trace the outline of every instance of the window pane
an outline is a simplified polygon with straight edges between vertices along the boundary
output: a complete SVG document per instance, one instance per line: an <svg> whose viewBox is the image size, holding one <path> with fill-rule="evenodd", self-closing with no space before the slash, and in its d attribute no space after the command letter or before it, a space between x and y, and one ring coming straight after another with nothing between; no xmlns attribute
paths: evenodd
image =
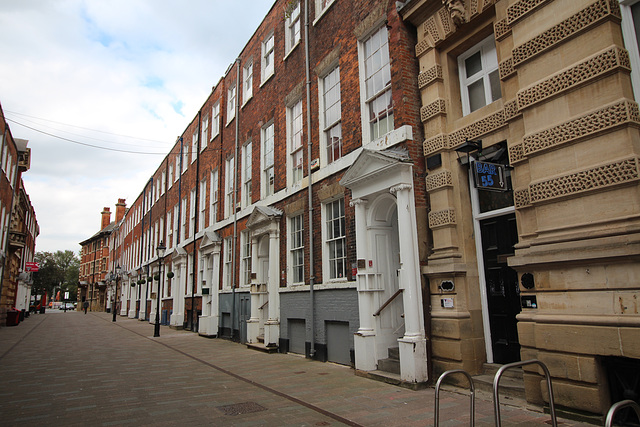
<svg viewBox="0 0 640 427"><path fill-rule="evenodd" d="M497 100L501 98L501 92L500 83L499 72L500 71L496 70L489 74L489 78L491 89L491 96L492 96L491 100L492 102Z"/></svg>
<svg viewBox="0 0 640 427"><path fill-rule="evenodd" d="M466 77L468 78L474 75L482 70L481 53L479 50L478 52L474 54L465 60Z"/></svg>
<svg viewBox="0 0 640 427"><path fill-rule="evenodd" d="M468 86L468 90L470 107L470 111L472 112L486 105L484 87L483 80L479 80L474 83Z"/></svg>

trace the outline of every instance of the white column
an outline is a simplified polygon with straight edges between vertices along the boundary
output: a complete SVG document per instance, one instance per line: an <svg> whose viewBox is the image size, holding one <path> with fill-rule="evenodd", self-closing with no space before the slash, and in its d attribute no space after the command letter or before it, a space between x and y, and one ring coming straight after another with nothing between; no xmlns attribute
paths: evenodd
<svg viewBox="0 0 640 427"><path fill-rule="evenodd" d="M185 291L186 287L186 263L182 262L178 266L178 273L176 279L178 285L173 296L173 313L171 316L171 326L182 328L184 324Z"/></svg>
<svg viewBox="0 0 640 427"><path fill-rule="evenodd" d="M158 287L159 282L154 279L156 272L151 272L152 281L149 286L149 290L150 294L155 292L156 294L156 298L152 298L150 295L151 303L148 322L151 324L155 324L155 316L156 312L157 298L159 297L158 293L159 285Z"/></svg>
<svg viewBox="0 0 640 427"><path fill-rule="evenodd" d="M214 287L214 277L213 272L216 271L212 266L215 256L214 254L209 254L201 259L205 263L205 267L203 271L205 281L205 285L209 290L209 295L203 295L203 313L200 317L199 324L199 335L210 337L217 336L218 332L218 293L217 282Z"/></svg>
<svg viewBox="0 0 640 427"><path fill-rule="evenodd" d="M251 296L250 318L247 322L247 343L257 343L258 339L260 326L259 324L260 320L259 311L260 302L259 285L257 279L252 279L250 288ZM259 240L256 236L252 236L251 249L251 271L257 275L258 269L258 244Z"/></svg>
<svg viewBox="0 0 640 427"><path fill-rule="evenodd" d="M121 291L121 295L120 300L121 300L120 313L121 316L127 316L128 314L127 306L130 299L130 295L129 286L125 283L123 279L120 280Z"/></svg>
<svg viewBox="0 0 640 427"><path fill-rule="evenodd" d="M140 295L140 307L138 320L141 321L145 321L146 315L147 315L146 311L147 305L147 290L149 285L147 282L147 277L145 274L144 280L145 278L145 282L142 286L141 284Z"/></svg>
<svg viewBox="0 0 640 427"><path fill-rule="evenodd" d="M272 230L269 234L269 268L268 297L268 319L265 325L265 340L264 342L266 346L277 346L279 339L279 281L280 277L279 240L279 234L277 230Z"/></svg>
<svg viewBox="0 0 640 427"><path fill-rule="evenodd" d="M365 260L365 268L358 268L357 277L357 281L359 313L359 318L360 326L354 337L355 363L358 370L371 371L377 369L375 346L375 336L373 310L373 293L369 288L367 281L368 273L366 261L369 257L369 246L367 232L367 222L366 218L367 208L367 199L353 199L350 204L355 210L356 246L356 256L358 260Z"/></svg>
<svg viewBox="0 0 640 427"><path fill-rule="evenodd" d="M131 285L129 289L129 308L128 317L133 319L134 318L135 318L136 311L137 291L137 286L141 286L139 285L135 286ZM133 283L131 284L136 283L135 278L130 282Z"/></svg>
<svg viewBox="0 0 640 427"><path fill-rule="evenodd" d="M405 318L405 335L398 340L400 353L401 373L402 380L413 382L424 382L428 380L427 369L426 342L424 328L423 311L421 294L417 234L417 228L415 210L415 205L412 186L408 184L402 184L391 188L391 192L395 194L397 199L398 219L398 229L400 248L400 258L399 281L400 287L404 289L403 295L403 302Z"/></svg>

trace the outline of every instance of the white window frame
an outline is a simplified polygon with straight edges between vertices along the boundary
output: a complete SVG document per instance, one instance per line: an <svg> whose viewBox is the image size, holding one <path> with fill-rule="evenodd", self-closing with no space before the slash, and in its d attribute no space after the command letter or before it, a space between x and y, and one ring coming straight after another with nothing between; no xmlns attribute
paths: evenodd
<svg viewBox="0 0 640 427"><path fill-rule="evenodd" d="M200 151L202 152L207 146L208 139L209 117L210 116L206 115L205 116L202 121L202 130L201 134Z"/></svg>
<svg viewBox="0 0 640 427"><path fill-rule="evenodd" d="M233 245L233 236L229 236L224 241L224 252L223 281L223 285L224 289L231 289L232 285L232 277Z"/></svg>
<svg viewBox="0 0 640 427"><path fill-rule="evenodd" d="M360 73L361 113L363 140L364 145L381 137L394 130L394 114L391 79L390 57L388 31L386 25L382 24L373 31L365 38L358 43L359 67ZM389 99L391 106L383 112L384 116L380 115L371 120L370 109L378 102L384 102L384 98ZM386 63L374 70L370 70L366 65L379 62L368 59L374 58L378 52L382 55L381 64L386 59ZM382 40L381 44L370 53L368 43L377 39ZM379 128L381 123L385 123L386 132L382 132ZM378 80L385 85L374 85Z"/></svg>
<svg viewBox="0 0 640 427"><path fill-rule="evenodd" d="M315 0L315 16L314 25L328 10L337 0Z"/></svg>
<svg viewBox="0 0 640 427"><path fill-rule="evenodd" d="M303 147L303 103L301 99L286 109L287 129L287 148L288 152L287 159L287 185L292 186L301 183L304 175L304 171L303 162L304 158Z"/></svg>
<svg viewBox="0 0 640 427"><path fill-rule="evenodd" d="M242 193L242 200L241 204L243 208L251 205L252 201L252 141L248 140L242 147L242 159L241 171Z"/></svg>
<svg viewBox="0 0 640 427"><path fill-rule="evenodd" d="M323 263L323 276L327 282L347 281L347 274L346 237L346 223L344 201L344 197L330 200L322 204L321 221L322 219ZM331 235L329 227L333 225L333 221L340 220L340 217L344 223L342 226L342 235L336 237ZM330 205L332 210L335 203L341 204L342 208L342 216L338 217L329 216L327 212ZM332 277L332 269L330 264L339 262L342 259L343 265L342 277L337 276L338 269L335 270L336 276ZM343 256L339 257L335 257L331 248L333 241L342 245Z"/></svg>
<svg viewBox="0 0 640 427"><path fill-rule="evenodd" d="M182 200L180 224L180 231L179 238L180 236L178 243L185 241L186 237L186 232L187 214L186 209L187 211L187 197L185 196Z"/></svg>
<svg viewBox="0 0 640 427"><path fill-rule="evenodd" d="M218 192L218 187L219 183L218 178L218 169L214 169L211 173L210 201L209 224L212 225L217 222L218 202L219 197Z"/></svg>
<svg viewBox="0 0 640 427"><path fill-rule="evenodd" d="M252 261L252 255L251 251L252 247L251 242L251 233L248 229L242 231L240 235L241 259L240 282L240 286L248 287L251 283Z"/></svg>
<svg viewBox="0 0 640 427"><path fill-rule="evenodd" d="M206 212L207 202L206 198L207 192L207 181L206 177L200 181L199 206L198 232L204 230L205 226Z"/></svg>
<svg viewBox="0 0 640 427"><path fill-rule="evenodd" d="M197 157L198 153L198 138L199 132L197 129L192 136L191 157L191 163L194 163Z"/></svg>
<svg viewBox="0 0 640 427"><path fill-rule="evenodd" d="M189 213L189 233L194 233L194 229L196 217L197 208L196 207L196 201L195 203L197 192L197 188L195 187L190 190Z"/></svg>
<svg viewBox="0 0 640 427"><path fill-rule="evenodd" d="M261 129L261 148L260 152L261 176L261 198L265 198L274 194L275 192L275 177L274 173L275 169L275 131L274 122L272 121Z"/></svg>
<svg viewBox="0 0 640 427"><path fill-rule="evenodd" d="M304 285L304 215L300 213L288 218L288 231L287 248L288 260L287 265L289 266L288 277L288 285ZM301 255L301 264L297 263L300 258Z"/></svg>
<svg viewBox="0 0 640 427"><path fill-rule="evenodd" d="M496 101L492 99L492 93L490 79L492 73L499 73L499 68L495 43L494 35L492 34L475 45L462 54L458 56L458 71L462 104L463 115L467 115L472 112L467 88L478 81L482 80L485 94L485 104L477 108L475 111ZM480 51L481 56L482 70L469 77L466 76L466 68L465 61ZM496 82L500 85L499 74Z"/></svg>
<svg viewBox="0 0 640 427"><path fill-rule="evenodd" d="M318 79L319 99L319 121L321 148L320 153L320 162L323 167L343 157L342 143L341 120L341 94L339 65L337 65ZM338 157L328 154L331 152L333 155L334 150L329 150L331 135L339 135L338 148L339 153ZM338 97L331 105L327 105L327 95L334 95L336 92ZM332 76L337 78L337 82L330 86ZM333 113L337 117L328 117L328 112Z"/></svg>
<svg viewBox="0 0 640 427"><path fill-rule="evenodd" d="M167 221L166 219L167 227L167 242L166 244L168 248L174 247L173 242L173 236L174 234L172 224L173 224L172 219L172 211L170 208L167 213Z"/></svg>
<svg viewBox="0 0 640 427"><path fill-rule="evenodd" d="M230 156L225 163L225 218L227 218L233 214L233 193L235 185L235 156Z"/></svg>
<svg viewBox="0 0 640 427"><path fill-rule="evenodd" d="M253 94L253 59L249 59L243 68L243 106L252 98Z"/></svg>
<svg viewBox="0 0 640 427"><path fill-rule="evenodd" d="M219 135L220 127L220 102L218 101L212 106L211 125L211 134L210 139L212 140Z"/></svg>
<svg viewBox="0 0 640 427"><path fill-rule="evenodd" d="M233 82L228 89L227 104L227 120L226 125L229 125L235 117L236 112L237 92L236 82Z"/></svg>
<svg viewBox="0 0 640 427"><path fill-rule="evenodd" d="M622 17L621 26L625 47L629 54L629 58L631 63L631 79L633 91L636 102L640 102L640 48L638 44L639 35L636 33L634 20L633 19L632 8L636 7L640 8L640 0L619 0Z"/></svg>
<svg viewBox="0 0 640 427"><path fill-rule="evenodd" d="M166 170L163 170L161 176L161 194L164 194L166 191L167 178L167 174Z"/></svg>
<svg viewBox="0 0 640 427"><path fill-rule="evenodd" d="M188 168L189 162L189 149L190 145L187 143L183 142L183 146L182 148L183 152L182 161L182 167L181 174L184 174Z"/></svg>
<svg viewBox="0 0 640 427"><path fill-rule="evenodd" d="M264 40L261 45L261 86L274 75L275 71L275 35L272 31Z"/></svg>
<svg viewBox="0 0 640 427"><path fill-rule="evenodd" d="M294 3L289 3L287 7L287 13L284 25L285 25L285 57L301 42L301 6L299 0Z"/></svg>

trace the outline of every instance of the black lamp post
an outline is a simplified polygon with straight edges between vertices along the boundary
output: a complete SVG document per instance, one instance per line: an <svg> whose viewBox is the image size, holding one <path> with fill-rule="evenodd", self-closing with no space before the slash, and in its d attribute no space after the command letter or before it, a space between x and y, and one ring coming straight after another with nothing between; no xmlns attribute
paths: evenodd
<svg viewBox="0 0 640 427"><path fill-rule="evenodd" d="M118 264L115 269L116 273L115 274L115 286L113 298L112 309L113 314L112 321L112 322L116 322L117 297L118 286L118 282L120 279L121 272L121 268Z"/></svg>
<svg viewBox="0 0 640 427"><path fill-rule="evenodd" d="M158 258L159 266L159 278L158 289L156 295L156 313L155 322L154 337L160 337L160 323L159 318L160 308L160 298L161 294L163 273L162 271L164 255L165 255L166 248L163 242L161 240L156 249Z"/></svg>

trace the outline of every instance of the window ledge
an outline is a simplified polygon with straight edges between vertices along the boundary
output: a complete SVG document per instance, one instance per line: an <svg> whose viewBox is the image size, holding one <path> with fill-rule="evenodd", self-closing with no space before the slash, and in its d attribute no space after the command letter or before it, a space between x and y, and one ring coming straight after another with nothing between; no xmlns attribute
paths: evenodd
<svg viewBox="0 0 640 427"><path fill-rule="evenodd" d="M260 87L261 87L265 84L275 75L275 71L273 71L268 75L264 76L261 83L260 82Z"/></svg>
<svg viewBox="0 0 640 427"><path fill-rule="evenodd" d="M355 290L357 286L355 281L348 281L345 279L343 280L337 280L329 281L325 283L314 284L314 290L321 290L344 289L353 289ZM284 288L279 288L279 293L296 292L306 292L310 290L310 286L306 284L288 284L288 286Z"/></svg>
<svg viewBox="0 0 640 427"><path fill-rule="evenodd" d="M283 58L283 61L286 61L287 59L293 52L296 48L297 46L301 44L301 39L299 39L288 51Z"/></svg>
<svg viewBox="0 0 640 427"><path fill-rule="evenodd" d="M383 150L409 140L413 140L412 127L408 125L404 125L399 128L395 129L381 137L367 144L365 148L372 150Z"/></svg>
<svg viewBox="0 0 640 427"><path fill-rule="evenodd" d="M253 98L253 93L251 96L244 101L240 108L243 109Z"/></svg>
<svg viewBox="0 0 640 427"><path fill-rule="evenodd" d="M337 0L333 0L330 4L325 7L314 20L312 24L313 25L315 26L318 21L324 16L333 5L336 1Z"/></svg>

